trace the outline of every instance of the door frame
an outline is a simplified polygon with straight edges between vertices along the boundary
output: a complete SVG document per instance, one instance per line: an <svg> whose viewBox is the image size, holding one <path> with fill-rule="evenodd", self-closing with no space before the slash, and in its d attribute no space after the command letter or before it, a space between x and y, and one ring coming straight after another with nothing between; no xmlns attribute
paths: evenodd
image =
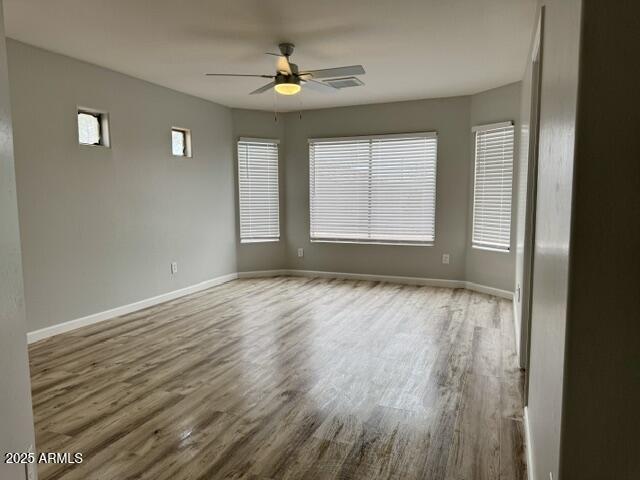
<svg viewBox="0 0 640 480"><path fill-rule="evenodd" d="M520 347L520 366L525 370L524 395L524 405L528 405L529 376L531 337L535 239L537 199L539 138L540 130L540 107L544 21L544 6L541 7L530 59L531 71L531 83L530 110L527 175L523 261L522 309L521 316Z"/></svg>

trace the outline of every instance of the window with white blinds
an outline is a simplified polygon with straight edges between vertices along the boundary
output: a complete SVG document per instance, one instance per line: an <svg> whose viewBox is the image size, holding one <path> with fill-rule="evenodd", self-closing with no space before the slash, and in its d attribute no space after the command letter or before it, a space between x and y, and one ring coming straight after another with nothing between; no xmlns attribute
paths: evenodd
<svg viewBox="0 0 640 480"><path fill-rule="evenodd" d="M434 242L435 224L437 136L434 132L423 133L309 140L310 176L310 232L312 241L356 242L363 243L430 244Z"/></svg>
<svg viewBox="0 0 640 480"><path fill-rule="evenodd" d="M278 140L240 138L238 145L239 212L240 218L240 238L243 243L279 240L279 197L278 174Z"/></svg>
<svg viewBox="0 0 640 480"><path fill-rule="evenodd" d="M511 217L514 141L514 128L512 122L474 127L475 137L475 159L472 245L476 247L509 252L511 235Z"/></svg>

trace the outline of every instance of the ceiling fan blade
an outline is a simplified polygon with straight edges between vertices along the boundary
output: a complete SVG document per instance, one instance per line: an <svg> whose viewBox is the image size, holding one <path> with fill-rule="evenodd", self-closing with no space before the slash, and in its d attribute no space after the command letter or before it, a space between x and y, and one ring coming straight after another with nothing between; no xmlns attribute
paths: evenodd
<svg viewBox="0 0 640 480"><path fill-rule="evenodd" d="M216 76L237 77L248 77L269 78L274 78L274 76L272 75L260 75L242 74L238 74L216 73L207 73L204 75L209 76Z"/></svg>
<svg viewBox="0 0 640 480"><path fill-rule="evenodd" d="M275 82L271 82L267 84L251 92L250 91L250 95L259 94L264 92L274 87L275 86Z"/></svg>
<svg viewBox="0 0 640 480"><path fill-rule="evenodd" d="M283 56L278 56L276 67L277 71L283 74L290 75L292 74L292 70L289 62L287 57Z"/></svg>
<svg viewBox="0 0 640 480"><path fill-rule="evenodd" d="M310 79L305 81L304 82L304 87L314 91L325 93L337 93L338 89L330 85Z"/></svg>
<svg viewBox="0 0 640 480"><path fill-rule="evenodd" d="M339 67L333 68L316 70L306 71L302 72L301 75L310 74L316 79L321 78L344 77L346 76L361 75L366 73L362 65L353 65L351 66Z"/></svg>
<svg viewBox="0 0 640 480"><path fill-rule="evenodd" d="M287 75L292 75L292 69L288 57L284 56L285 55L269 52L265 52L266 56L267 55L278 57L276 65L276 70L280 73Z"/></svg>

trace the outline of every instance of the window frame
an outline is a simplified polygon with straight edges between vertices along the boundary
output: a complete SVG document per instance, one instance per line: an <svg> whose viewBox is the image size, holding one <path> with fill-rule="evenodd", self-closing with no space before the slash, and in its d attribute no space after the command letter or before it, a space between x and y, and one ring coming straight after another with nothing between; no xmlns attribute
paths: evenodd
<svg viewBox="0 0 640 480"><path fill-rule="evenodd" d="M281 241L280 202L280 140L271 138L245 137L239 137L236 143L237 171L238 179L237 178L238 206L238 218L239 242L246 245L249 244L277 242ZM242 201L240 145L243 143L255 143L272 144L276 146L276 162L277 170L276 179L277 201L277 227L278 233L277 237L249 237L243 238L242 229Z"/></svg>
<svg viewBox="0 0 640 480"><path fill-rule="evenodd" d="M193 158L192 145L192 139L191 130L187 128L172 126L170 132L171 132L170 141L170 149L172 157L181 158ZM184 146L183 151L185 152L181 155L176 155L173 151L173 132L178 132L182 134L184 139Z"/></svg>
<svg viewBox="0 0 640 480"><path fill-rule="evenodd" d="M98 147L111 148L109 117L109 113L105 111L81 106L77 106L75 119L76 119L75 125L76 129L76 140L78 145L84 147ZM99 127L99 131L100 139L99 143L84 143L80 141L80 135L78 118L80 114L90 115L98 119Z"/></svg>
<svg viewBox="0 0 640 480"><path fill-rule="evenodd" d="M470 240L472 249L508 254L512 252L513 226L514 191L515 165L515 149L516 145L515 130L515 126L513 120L495 123L479 125L472 127L473 139L473 156L474 160L473 167L472 209L471 222L471 236ZM475 241L476 217L476 187L478 179L476 174L478 167L478 133L499 129L510 127L513 129L513 139L511 147L511 190L509 214L509 234L508 247L503 247L489 243L480 243Z"/></svg>
<svg viewBox="0 0 640 480"><path fill-rule="evenodd" d="M425 247L434 247L436 240L437 210L438 137L437 131L422 131L402 133L365 135L341 137L320 137L308 138L309 198L309 238L311 243L357 244L362 245L379 245L402 246ZM414 241L410 240L366 239L334 238L314 237L313 233L312 212L313 202L312 198L313 190L311 170L312 166L311 148L312 144L325 143L341 141L361 141L381 139L404 139L419 138L421 137L435 139L435 157L433 163L433 176L434 180L433 203L433 224L432 228L433 234L431 240L420 240Z"/></svg>

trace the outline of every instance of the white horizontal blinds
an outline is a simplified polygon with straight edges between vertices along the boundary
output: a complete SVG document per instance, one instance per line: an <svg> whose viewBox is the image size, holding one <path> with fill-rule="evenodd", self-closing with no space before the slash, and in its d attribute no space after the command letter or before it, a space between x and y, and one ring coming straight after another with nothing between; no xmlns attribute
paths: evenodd
<svg viewBox="0 0 640 480"><path fill-rule="evenodd" d="M310 140L310 188L311 240L425 244L433 242L435 234L435 196L437 139L434 133Z"/></svg>
<svg viewBox="0 0 640 480"><path fill-rule="evenodd" d="M279 207L278 174L278 141L271 140L251 139L241 138L238 144L239 203L240 217L240 234L241 242L254 242L275 240L279 239Z"/></svg>
<svg viewBox="0 0 640 480"><path fill-rule="evenodd" d="M510 249L513 163L514 147L514 126L509 122L476 128L475 147L474 197L473 212L473 229L472 242L474 246L506 251Z"/></svg>
<svg viewBox="0 0 640 480"><path fill-rule="evenodd" d="M330 142L310 142L310 200L311 240L326 239L360 240L367 237L369 221L370 140L337 140Z"/></svg>

